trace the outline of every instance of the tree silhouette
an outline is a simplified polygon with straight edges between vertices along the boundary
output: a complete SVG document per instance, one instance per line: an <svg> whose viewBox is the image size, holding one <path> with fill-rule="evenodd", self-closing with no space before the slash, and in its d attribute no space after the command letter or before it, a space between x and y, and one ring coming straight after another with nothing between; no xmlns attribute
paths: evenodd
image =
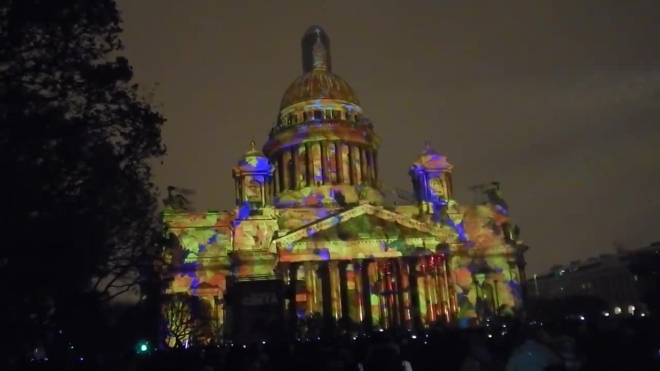
<svg viewBox="0 0 660 371"><path fill-rule="evenodd" d="M167 344L177 348L182 347L192 340L193 333L195 329L195 319L193 313L193 308L195 297L182 293L168 295L163 307L163 312L167 325Z"/></svg>
<svg viewBox="0 0 660 371"><path fill-rule="evenodd" d="M160 129L165 120L153 109L150 95L141 95L139 87L132 83L133 73L126 57L113 57L122 51L120 17L114 0L8 0L0 3L0 155L3 163L0 191L3 197L0 219L4 239L0 254L0 288L3 293L3 303L0 307L0 327L18 336L12 344L28 346L28 334L41 337L59 303L65 303L70 296L89 291L98 292L98 300L106 300L132 289L139 280L139 270L158 254L162 234L156 211L156 196L151 181L151 170L147 161L164 155Z"/></svg>
<svg viewBox="0 0 660 371"><path fill-rule="evenodd" d="M223 328L221 324L213 314L211 304L195 295L191 295L186 293L171 294L166 296L163 302L163 315L167 326L166 343L172 347L181 347L185 345L203 345L213 342L217 342L221 341Z"/></svg>

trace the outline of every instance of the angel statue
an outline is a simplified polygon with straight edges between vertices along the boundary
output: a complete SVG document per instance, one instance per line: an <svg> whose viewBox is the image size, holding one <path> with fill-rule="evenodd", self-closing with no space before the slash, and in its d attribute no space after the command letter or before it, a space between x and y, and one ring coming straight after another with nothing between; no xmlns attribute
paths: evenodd
<svg viewBox="0 0 660 371"><path fill-rule="evenodd" d="M174 211L190 211L192 204L185 196L189 196L195 193L193 190L171 186L168 186L167 189L168 194L166 198L162 200L164 205L166 209Z"/></svg>

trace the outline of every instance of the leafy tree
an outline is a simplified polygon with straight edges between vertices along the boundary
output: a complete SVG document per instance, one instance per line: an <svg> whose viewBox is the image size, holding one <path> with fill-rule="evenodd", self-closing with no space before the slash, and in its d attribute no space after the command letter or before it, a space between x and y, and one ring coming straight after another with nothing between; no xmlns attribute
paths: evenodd
<svg viewBox="0 0 660 371"><path fill-rule="evenodd" d="M0 216L4 239L0 251L0 288L3 293L3 303L0 307L0 328L21 335L25 345L43 336L43 330L60 304L72 296L88 291L96 292L98 300L108 300L135 287L139 279L139 268L149 264L158 251L162 234L156 211L157 204L148 161L162 157L166 151L161 141L161 127L166 120L152 106L150 94L142 94L137 84L132 83L133 71L126 58L118 56L123 47L120 39L121 19L114 0L7 0L0 3L0 152L3 174L0 190L3 200Z"/></svg>

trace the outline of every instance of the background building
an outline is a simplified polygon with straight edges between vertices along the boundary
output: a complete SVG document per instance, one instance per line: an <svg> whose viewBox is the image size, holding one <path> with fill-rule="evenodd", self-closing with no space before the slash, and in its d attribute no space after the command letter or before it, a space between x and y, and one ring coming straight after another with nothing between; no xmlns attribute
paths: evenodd
<svg viewBox="0 0 660 371"><path fill-rule="evenodd" d="M594 296L606 301L610 309L609 314L646 314L647 309L643 299L644 291L643 280L635 274L631 266L638 256L642 256L649 253L660 254L660 241L640 249L627 251L621 250L611 254L605 254L582 261L575 261L563 266L555 266L547 273L540 275L534 275L529 282L530 295L543 299L549 299L564 298L572 296Z"/></svg>
<svg viewBox="0 0 660 371"><path fill-rule="evenodd" d="M231 172L235 180L234 211L194 213L183 195L172 189L166 203L165 221L176 245L167 253L167 275L172 281L168 293L178 298L188 294L202 299L193 306L220 325L206 326L204 332L217 327L244 340L257 337L286 316L289 324L306 317L319 317L327 324L347 322L373 328L426 326L437 321L453 322L515 312L522 307L525 277L523 252L528 248L520 243L518 228L510 222L508 206L500 196L497 182L482 188L489 200L479 205L461 205L453 198L452 165L428 144L408 170L412 182L411 193L393 189L380 182L378 154L381 142L349 84L332 71L329 38L320 27L311 27L302 38L303 74L292 82L283 95L277 120L261 152L253 143ZM175 322L182 318L197 326L196 316L180 315L167 317L170 327L189 328ZM166 313L181 313L171 306Z"/></svg>

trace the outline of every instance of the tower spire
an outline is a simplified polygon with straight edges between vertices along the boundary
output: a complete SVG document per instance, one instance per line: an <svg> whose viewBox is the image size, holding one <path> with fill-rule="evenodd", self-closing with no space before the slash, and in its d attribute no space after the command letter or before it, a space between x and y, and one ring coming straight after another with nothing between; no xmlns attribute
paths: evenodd
<svg viewBox="0 0 660 371"><path fill-rule="evenodd" d="M303 66L303 71L306 73L315 70L331 71L330 43L329 38L323 29L318 26L311 26L305 33L301 41Z"/></svg>
<svg viewBox="0 0 660 371"><path fill-rule="evenodd" d="M315 31L316 37L316 41L313 48L313 68L316 70L328 70L327 55L327 51L321 40L321 29L317 28Z"/></svg>

